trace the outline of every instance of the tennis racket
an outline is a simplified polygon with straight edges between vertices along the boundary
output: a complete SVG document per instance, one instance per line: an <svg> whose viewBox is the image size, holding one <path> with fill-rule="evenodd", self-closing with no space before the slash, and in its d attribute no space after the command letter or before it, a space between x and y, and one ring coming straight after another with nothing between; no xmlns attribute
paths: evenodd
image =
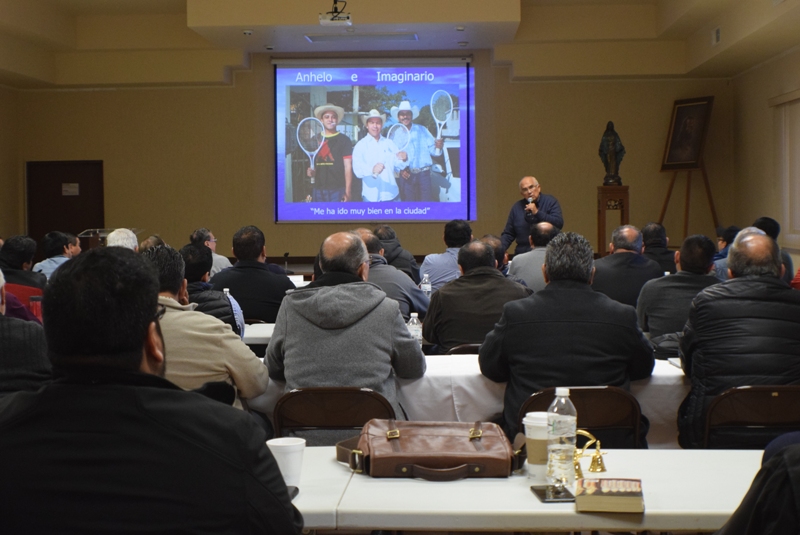
<svg viewBox="0 0 800 535"><path fill-rule="evenodd" d="M387 133L387 138L393 142L397 148L398 152L403 152L408 145L410 140L410 133L408 129L405 125L398 123L391 126Z"/></svg>
<svg viewBox="0 0 800 535"><path fill-rule="evenodd" d="M442 135L442 129L452 113L453 109L453 102L451 96L446 91L438 90L432 95L430 105L431 113L437 125L437 134L436 139L441 139Z"/></svg>
<svg viewBox="0 0 800 535"><path fill-rule="evenodd" d="M302 120L297 126L296 137L299 145L309 158L310 162L310 167L313 171L315 167L315 157L321 148L324 141L323 133L324 129L322 122L314 117L310 117ZM310 181L314 182L313 176Z"/></svg>

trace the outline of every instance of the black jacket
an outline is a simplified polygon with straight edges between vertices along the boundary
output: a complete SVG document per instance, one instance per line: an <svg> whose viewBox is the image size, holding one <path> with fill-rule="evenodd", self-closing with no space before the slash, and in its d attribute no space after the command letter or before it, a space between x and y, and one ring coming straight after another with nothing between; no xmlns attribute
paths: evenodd
<svg viewBox="0 0 800 535"><path fill-rule="evenodd" d="M691 379L692 388L679 410L679 444L685 448L702 446L706 409L714 397L734 386L800 384L800 291L793 290L784 282L774 277L745 277L731 279L709 287L699 293L693 301L680 345L684 371Z"/></svg>
<svg viewBox="0 0 800 535"><path fill-rule="evenodd" d="M247 533L290 534L302 532L302 516L292 505L277 465L265 444L266 435L248 414L180 388L157 376L123 371L119 373L72 376L58 380L36 392L20 392L0 399L0 457L14 462L0 462L0 511L4 533Z"/></svg>
<svg viewBox="0 0 800 535"><path fill-rule="evenodd" d="M47 277L42 273L12 268L8 264L1 260L0 261L0 270L3 272L6 283L32 287L44 289L47 283Z"/></svg>
<svg viewBox="0 0 800 535"><path fill-rule="evenodd" d="M213 286L209 283L199 281L188 284L187 288L190 303L195 303L199 306L194 310L205 313L217 318L231 326L234 333L241 336L239 329L234 316L233 308L229 300L222 291L212 290Z"/></svg>
<svg viewBox="0 0 800 535"><path fill-rule="evenodd" d="M639 294L644 284L649 280L663 276L663 270L658 263L642 255L630 252L611 254L595 261L595 274L592 286L594 290L600 292L621 303L636 307Z"/></svg>
<svg viewBox="0 0 800 535"><path fill-rule="evenodd" d="M653 350L638 326L635 310L591 289L588 284L567 280L551 282L541 291L527 298L506 303L501 320L487 336L480 350L479 359L482 374L496 382L508 382L504 398L504 428L512 439L517 431L517 416L522 403L534 393L547 387L609 385L628 388L630 381L650 377L654 364Z"/></svg>
<svg viewBox="0 0 800 535"><path fill-rule="evenodd" d="M402 247L396 238L388 240L380 240L384 250L384 257L388 264L406 273L417 285L420 281L419 272L419 267L413 255Z"/></svg>
<svg viewBox="0 0 800 535"><path fill-rule="evenodd" d="M250 261L240 260L232 267L217 273L210 281L215 290L221 291L225 288L229 288L231 294L239 304L242 309L245 320L252 319L258 319L268 323L275 323L278 311L287 290L295 289L295 285L290 281L286 275L280 275L272 272L267 264L256 261Z"/></svg>

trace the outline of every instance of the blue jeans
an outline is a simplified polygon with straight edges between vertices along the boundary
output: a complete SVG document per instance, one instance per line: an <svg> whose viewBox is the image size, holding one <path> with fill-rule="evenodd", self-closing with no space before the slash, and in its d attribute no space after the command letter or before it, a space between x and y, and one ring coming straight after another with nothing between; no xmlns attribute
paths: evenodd
<svg viewBox="0 0 800 535"><path fill-rule="evenodd" d="M335 189L320 189L314 188L312 191L312 198L313 202L341 202L341 201L345 194L345 188Z"/></svg>
<svg viewBox="0 0 800 535"><path fill-rule="evenodd" d="M397 180L398 185L400 189L400 196L402 201L412 202L416 201L429 202L433 200L431 197L431 186L430 169L415 173L411 173L409 179L403 179L401 175Z"/></svg>

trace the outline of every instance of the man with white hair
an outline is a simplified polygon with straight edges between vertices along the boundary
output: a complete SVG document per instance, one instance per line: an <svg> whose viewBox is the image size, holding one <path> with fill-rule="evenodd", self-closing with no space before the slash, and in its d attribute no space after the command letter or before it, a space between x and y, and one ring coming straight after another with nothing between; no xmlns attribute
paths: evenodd
<svg viewBox="0 0 800 535"><path fill-rule="evenodd" d="M134 252L138 252L139 246L138 240L135 233L133 233L130 229L124 228L118 228L107 235L106 246L115 246L124 247L133 250Z"/></svg>
<svg viewBox="0 0 800 535"><path fill-rule="evenodd" d="M404 151L400 152L394 142L382 136L381 132L385 119L385 115L380 113L376 109L372 109L362 120L367 128L368 134L358 142L353 150L353 170L356 176L362 180L362 201L367 202L378 202L399 200L400 196L394 172L400 172L408 167L408 154Z"/></svg>
<svg viewBox="0 0 800 535"><path fill-rule="evenodd" d="M344 108L327 103L314 109L314 116L322 122L324 129L323 143L315 157L315 166L307 168L307 176L312 179L312 202L345 202L351 200L352 188L352 156L353 148L352 141L345 135L338 132L337 126L344 118Z"/></svg>
<svg viewBox="0 0 800 535"><path fill-rule="evenodd" d="M431 156L438 156L442 154L443 139L435 139L427 127L417 124L413 124L413 119L419 115L419 110L417 106L412 107L409 101L402 101L399 106L391 107L391 114L396 122L403 125L409 130L410 138L406 151L408 155L408 167L400 172L397 182L400 190L401 201L432 201L437 200L432 197L430 171L433 163Z"/></svg>

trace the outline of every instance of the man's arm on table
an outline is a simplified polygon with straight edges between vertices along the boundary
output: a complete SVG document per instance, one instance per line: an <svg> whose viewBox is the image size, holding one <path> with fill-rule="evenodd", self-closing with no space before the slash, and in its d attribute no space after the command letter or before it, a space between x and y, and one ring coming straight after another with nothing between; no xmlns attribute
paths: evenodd
<svg viewBox="0 0 800 535"><path fill-rule="evenodd" d="M508 382L510 375L509 363L506 356L503 352L503 342L507 325L505 309L500 319L492 331L487 334L485 339L479 350L479 363L482 374L491 380L497 382Z"/></svg>

